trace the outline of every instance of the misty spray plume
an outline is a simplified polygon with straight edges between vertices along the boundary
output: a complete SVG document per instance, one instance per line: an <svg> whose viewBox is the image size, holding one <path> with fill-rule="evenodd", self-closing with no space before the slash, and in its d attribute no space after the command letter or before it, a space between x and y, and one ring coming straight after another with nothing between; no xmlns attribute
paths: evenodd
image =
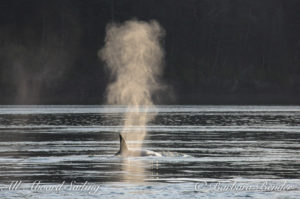
<svg viewBox="0 0 300 199"><path fill-rule="evenodd" d="M123 24L109 24L106 29L105 45L99 52L99 56L105 61L113 79L107 88L107 104L127 105L130 110L125 113L124 124L122 133L129 141L138 141L135 145L131 144L131 147L140 148L146 133L146 126L148 121L153 119L154 115L150 116L147 114L147 110L154 107L152 99L152 95L164 86L159 85L159 79L162 73L162 63L164 55L164 52L160 44L161 39L164 35L164 31L156 21L147 22L135 20L125 21ZM138 127L138 131L126 131L127 127Z"/></svg>

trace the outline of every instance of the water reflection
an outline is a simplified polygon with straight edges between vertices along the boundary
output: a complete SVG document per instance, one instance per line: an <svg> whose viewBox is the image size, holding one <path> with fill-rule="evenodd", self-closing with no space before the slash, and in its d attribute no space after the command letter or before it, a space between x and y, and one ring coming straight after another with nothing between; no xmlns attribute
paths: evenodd
<svg viewBox="0 0 300 199"><path fill-rule="evenodd" d="M138 183L142 183L159 179L159 161L160 157L158 158L149 159L145 158L138 158L134 157L136 158L122 158L122 168L121 166L122 172L122 176L120 180L121 182Z"/></svg>
<svg viewBox="0 0 300 199"><path fill-rule="evenodd" d="M121 181L124 182L137 183L141 183L145 181L149 175L149 172L145 169L145 165L143 161L137 158L122 158L122 176Z"/></svg>

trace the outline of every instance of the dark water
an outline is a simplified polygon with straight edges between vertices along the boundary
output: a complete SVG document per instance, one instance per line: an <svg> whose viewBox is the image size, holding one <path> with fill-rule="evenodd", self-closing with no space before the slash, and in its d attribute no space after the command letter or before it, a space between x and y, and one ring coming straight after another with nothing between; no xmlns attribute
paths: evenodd
<svg viewBox="0 0 300 199"><path fill-rule="evenodd" d="M143 144L144 148L164 153L163 157L120 158L112 155L118 151L119 145L118 134L122 129L123 116L126 111L124 107L106 106L5 106L0 108L0 196L10 198L63 198L97 198L101 197L120 198L137 198L141 197L164 198L279 198L300 198L300 192L300 107L292 106L161 106L148 114L158 113L156 119L149 124L147 137ZM224 186L234 182L259 186L266 183L279 185L285 183L293 187L289 190L281 191L260 190L244 191L219 191L213 185L221 182ZM44 185L57 185L65 182L61 191L32 190L34 181L39 181ZM86 183L92 187L101 186L96 194L92 194L85 190L71 190L70 185L75 181L77 186ZM10 184L15 181L21 181L20 187L16 190L11 190ZM138 131L139 127L127 128L127 132Z"/></svg>

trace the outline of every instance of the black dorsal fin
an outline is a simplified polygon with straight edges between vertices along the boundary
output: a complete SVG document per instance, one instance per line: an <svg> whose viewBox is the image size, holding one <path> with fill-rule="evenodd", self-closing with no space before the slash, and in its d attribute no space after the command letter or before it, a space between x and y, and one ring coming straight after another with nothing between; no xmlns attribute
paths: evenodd
<svg viewBox="0 0 300 199"><path fill-rule="evenodd" d="M123 153L128 151L128 148L126 142L124 138L121 134L119 134L120 140L120 151L118 152Z"/></svg>

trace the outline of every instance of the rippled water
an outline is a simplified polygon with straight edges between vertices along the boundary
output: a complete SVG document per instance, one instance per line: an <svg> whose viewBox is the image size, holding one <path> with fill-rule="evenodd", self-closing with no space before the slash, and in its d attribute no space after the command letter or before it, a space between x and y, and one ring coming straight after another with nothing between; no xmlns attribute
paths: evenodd
<svg viewBox="0 0 300 199"><path fill-rule="evenodd" d="M300 198L300 126L300 107L296 106L160 106L156 109L151 109L149 115L158 113L156 119L149 124L147 137L143 143L144 148L163 153L164 157L148 157L122 158L114 156L119 147L118 133L122 130L122 122L124 113L129 110L123 107L109 106L0 106L0 198L139 198L283 198ZM225 190L226 186L233 185L232 183L257 186L255 190L247 191ZM274 191L269 187L285 184L290 186L290 190ZM53 190L43 190L51 185L61 185L61 189ZM138 131L140 127L133 127L125 129L129 132ZM13 190L12 184L19 181L21 185ZM33 183L40 180L40 186ZM74 185L78 185L78 191Z"/></svg>

